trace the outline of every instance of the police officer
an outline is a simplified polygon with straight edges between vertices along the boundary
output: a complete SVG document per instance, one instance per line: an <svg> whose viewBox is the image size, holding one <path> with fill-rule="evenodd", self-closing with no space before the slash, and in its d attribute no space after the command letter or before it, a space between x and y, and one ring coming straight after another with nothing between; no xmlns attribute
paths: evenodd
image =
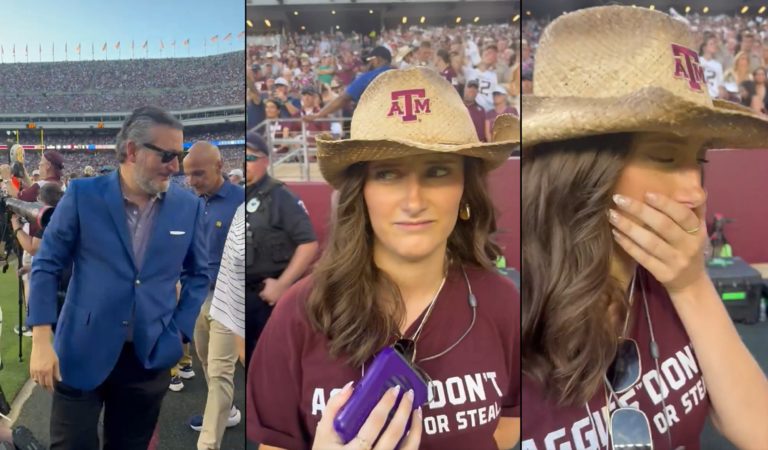
<svg viewBox="0 0 768 450"><path fill-rule="evenodd" d="M246 330L246 356L248 360L275 304L289 287L302 276L316 256L318 246L315 234L303 203L280 182L266 174L269 163L269 149L263 139L256 132L248 132L246 138Z"/></svg>

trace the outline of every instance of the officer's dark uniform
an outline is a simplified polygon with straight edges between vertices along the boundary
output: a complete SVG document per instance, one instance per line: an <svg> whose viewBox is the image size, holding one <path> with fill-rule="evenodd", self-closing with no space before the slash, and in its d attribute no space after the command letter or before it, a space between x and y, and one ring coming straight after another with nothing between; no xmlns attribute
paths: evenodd
<svg viewBox="0 0 768 450"><path fill-rule="evenodd" d="M261 180L246 188L246 350L246 356L248 360L273 308L258 296L264 286L263 281L268 278L278 278L289 263L297 247L302 244L313 242L317 240L308 215L301 201L279 181L265 175Z"/></svg>

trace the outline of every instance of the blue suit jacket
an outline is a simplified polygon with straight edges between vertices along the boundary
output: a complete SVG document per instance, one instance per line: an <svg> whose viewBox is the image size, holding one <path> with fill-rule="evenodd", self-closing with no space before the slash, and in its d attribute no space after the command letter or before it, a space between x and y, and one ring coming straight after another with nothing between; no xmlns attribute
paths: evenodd
<svg viewBox="0 0 768 450"><path fill-rule="evenodd" d="M204 205L192 193L172 184L160 202L141 270L136 269L118 174L116 170L111 175L73 181L58 205L46 230L40 248L33 261L31 275L28 324L32 326L57 322L56 307L58 280L63 269L74 263L66 299L57 324L54 347L59 358L62 380L67 385L84 390L92 390L103 382L114 368L126 339L128 324L134 309L133 340L137 357L146 369L166 369L176 364L182 355L182 337L188 341L193 334L194 325L209 288L207 243L204 224ZM176 298L176 284L180 279L182 287L179 303Z"/></svg>

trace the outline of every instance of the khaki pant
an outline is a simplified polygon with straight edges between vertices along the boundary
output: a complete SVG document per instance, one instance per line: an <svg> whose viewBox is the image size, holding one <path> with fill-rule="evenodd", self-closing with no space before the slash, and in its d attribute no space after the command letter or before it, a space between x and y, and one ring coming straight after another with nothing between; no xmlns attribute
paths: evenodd
<svg viewBox="0 0 768 450"><path fill-rule="evenodd" d="M235 367L238 357L234 333L209 317L212 293L210 293L203 306L196 323L194 337L196 350L201 362L208 387L208 392L202 428L197 445L198 450L219 449L233 402Z"/></svg>
<svg viewBox="0 0 768 450"><path fill-rule="evenodd" d="M190 349L190 344L183 344L183 355L179 361L176 366L172 367L170 371L172 377L177 376L179 371L179 367L192 364L192 359Z"/></svg>

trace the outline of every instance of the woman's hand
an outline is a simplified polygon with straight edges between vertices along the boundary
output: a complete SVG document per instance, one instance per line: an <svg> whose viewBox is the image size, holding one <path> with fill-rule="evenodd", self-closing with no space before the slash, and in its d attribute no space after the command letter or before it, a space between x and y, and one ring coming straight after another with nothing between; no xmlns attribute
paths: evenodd
<svg viewBox="0 0 768 450"><path fill-rule="evenodd" d="M645 203L618 195L614 195L614 200L620 211L611 209L609 213L615 239L620 246L634 259L662 283L670 294L678 293L707 277L704 262L704 251L708 237L705 223L688 207L660 194L646 193Z"/></svg>
<svg viewBox="0 0 768 450"><path fill-rule="evenodd" d="M342 391L330 398L318 425L312 449L317 450L393 450L402 437L409 418L411 419L411 428L399 449L404 450L418 450L422 431L422 422L421 407L411 414L413 398L412 393L404 395L391 421L383 433L381 432L391 410L395 403L399 392L399 388L392 388L387 391L368 417L357 436L345 445L334 429L333 422L340 409L349 399L353 391L351 382L344 387ZM373 447L374 440L382 433L375 447Z"/></svg>

